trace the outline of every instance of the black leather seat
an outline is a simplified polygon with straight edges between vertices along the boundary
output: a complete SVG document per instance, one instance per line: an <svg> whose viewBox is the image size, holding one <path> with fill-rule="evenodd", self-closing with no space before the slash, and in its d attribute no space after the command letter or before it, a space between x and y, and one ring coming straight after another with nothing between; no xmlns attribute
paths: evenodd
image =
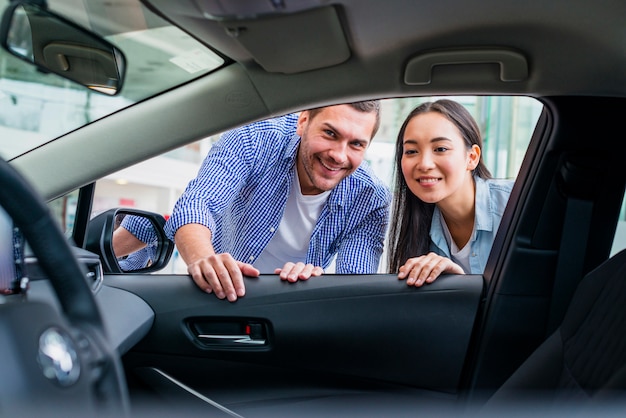
<svg viewBox="0 0 626 418"><path fill-rule="evenodd" d="M539 396L544 405L554 408L566 405L592 405L601 400L624 401L626 385L626 250L615 255L583 278L577 288L561 325L518 369L490 399L483 410L498 409L524 399Z"/></svg>

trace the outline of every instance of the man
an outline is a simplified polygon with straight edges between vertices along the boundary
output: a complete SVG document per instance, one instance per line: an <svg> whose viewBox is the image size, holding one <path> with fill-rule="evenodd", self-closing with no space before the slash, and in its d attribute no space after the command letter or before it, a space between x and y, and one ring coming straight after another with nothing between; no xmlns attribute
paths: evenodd
<svg viewBox="0 0 626 418"><path fill-rule="evenodd" d="M278 273L281 279L293 282L321 275L336 254L336 272L345 274L376 273L381 256L388 219L389 191L365 166L361 167L365 152L380 124L380 105L377 100L319 108L256 123L225 133L209 152L196 178L191 181L177 202L166 226L166 232L175 242L193 280L201 289L232 302L245 295L244 276L256 277L261 273Z"/></svg>

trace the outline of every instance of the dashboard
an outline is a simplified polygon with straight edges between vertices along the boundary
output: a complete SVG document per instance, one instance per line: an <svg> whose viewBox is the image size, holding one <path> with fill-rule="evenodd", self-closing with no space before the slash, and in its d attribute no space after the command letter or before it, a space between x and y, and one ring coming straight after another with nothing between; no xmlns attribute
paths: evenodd
<svg viewBox="0 0 626 418"><path fill-rule="evenodd" d="M97 304L112 347L121 355L125 353L143 338L149 332L154 320L154 311L144 300L135 294L125 290L105 285L100 260L98 256L85 250L73 247L73 251L79 261L87 270L86 278L89 282ZM53 287L43 272L34 256L26 249L25 263L28 280L28 289L26 293L29 300L45 302L53 306L60 312L61 307Z"/></svg>

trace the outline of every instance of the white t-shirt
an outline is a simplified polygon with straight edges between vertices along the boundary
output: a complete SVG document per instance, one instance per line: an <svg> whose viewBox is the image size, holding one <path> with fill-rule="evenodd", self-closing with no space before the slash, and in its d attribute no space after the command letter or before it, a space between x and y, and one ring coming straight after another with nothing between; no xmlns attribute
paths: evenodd
<svg viewBox="0 0 626 418"><path fill-rule="evenodd" d="M263 274L273 274L276 268L282 268L286 262L305 262L308 250L311 235L321 212L328 198L330 191L315 195L302 195L297 170L293 170L290 191L283 216L276 232L266 247L253 265Z"/></svg>

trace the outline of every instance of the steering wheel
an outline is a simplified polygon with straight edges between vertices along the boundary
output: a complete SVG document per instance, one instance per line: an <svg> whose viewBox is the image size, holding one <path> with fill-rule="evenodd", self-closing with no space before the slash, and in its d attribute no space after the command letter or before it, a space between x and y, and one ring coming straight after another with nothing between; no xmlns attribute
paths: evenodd
<svg viewBox="0 0 626 418"><path fill-rule="evenodd" d="M61 309L43 301L32 301L19 295L6 297L4 303L0 302L0 353L3 363L3 378L0 383L0 411L8 416L24 415L24 411L83 416L88 415L129 416L128 394L119 356L110 346L98 306L86 277L86 268L77 261L69 244L45 203L34 189L10 164L0 158L0 204L12 219L27 241L53 288Z"/></svg>

